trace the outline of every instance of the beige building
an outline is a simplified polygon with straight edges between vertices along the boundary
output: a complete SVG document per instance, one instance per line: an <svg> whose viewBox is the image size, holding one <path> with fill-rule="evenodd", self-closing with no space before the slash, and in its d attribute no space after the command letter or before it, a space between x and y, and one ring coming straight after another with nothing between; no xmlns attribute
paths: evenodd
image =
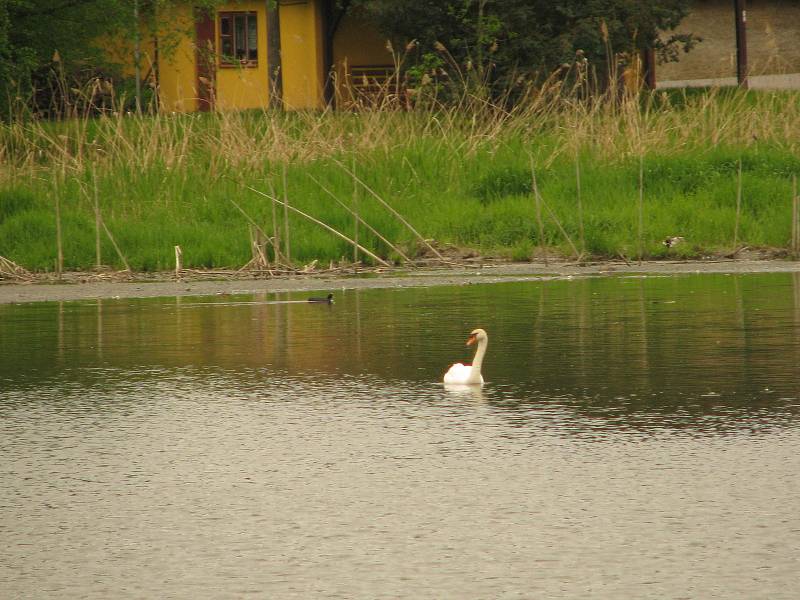
<svg viewBox="0 0 800 600"><path fill-rule="evenodd" d="M689 54L681 54L677 62L656 65L656 83L658 88L691 86L736 85L736 41L734 0L694 0L690 13L675 31L693 33L703 39ZM753 88L800 88L800 0L746 0L746 30L749 84Z"/></svg>

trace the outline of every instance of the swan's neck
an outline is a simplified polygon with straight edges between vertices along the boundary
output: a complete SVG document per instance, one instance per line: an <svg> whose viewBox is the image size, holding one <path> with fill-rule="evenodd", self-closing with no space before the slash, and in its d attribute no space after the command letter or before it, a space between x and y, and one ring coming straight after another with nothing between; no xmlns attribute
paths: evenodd
<svg viewBox="0 0 800 600"><path fill-rule="evenodd" d="M472 375L476 377L481 374L481 370L482 364L487 347L489 341L485 339L478 340L478 346L472 364Z"/></svg>

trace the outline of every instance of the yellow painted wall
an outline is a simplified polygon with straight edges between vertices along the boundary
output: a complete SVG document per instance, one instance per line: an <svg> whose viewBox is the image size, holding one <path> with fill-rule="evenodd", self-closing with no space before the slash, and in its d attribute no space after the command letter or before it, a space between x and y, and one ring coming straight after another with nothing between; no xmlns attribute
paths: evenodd
<svg viewBox="0 0 800 600"><path fill-rule="evenodd" d="M392 65L394 60L391 53L387 48L387 38L381 35L374 26L360 18L357 14L344 16L334 37L334 62L337 67L341 67L346 59L347 65L359 66ZM400 53L404 50L400 48Z"/></svg>
<svg viewBox="0 0 800 600"><path fill-rule="evenodd" d="M319 0L282 0L279 7L281 34L281 52L283 87L283 99L285 107L290 109L318 108L324 106L324 90L321 5Z"/></svg>
<svg viewBox="0 0 800 600"><path fill-rule="evenodd" d="M110 62L118 65L123 76L133 78L135 75L134 40L121 34L108 34L102 36L97 42L97 47L102 49ZM140 30L140 70L143 78L152 70L155 53L155 45L152 33L147 27L142 26Z"/></svg>
<svg viewBox="0 0 800 600"><path fill-rule="evenodd" d="M159 78L159 97L162 109L169 112L189 112L197 110L197 83L194 38L194 19L191 5L177 5L159 15L159 58L158 62Z"/></svg>
<svg viewBox="0 0 800 600"><path fill-rule="evenodd" d="M350 87L351 82L348 75L352 67L394 66L394 58L392 53L387 47L387 40L385 36L381 35L375 27L361 18L357 13L345 16L340 23L334 38L333 51L333 58L336 75L336 84L337 104L345 105L355 97Z"/></svg>
<svg viewBox="0 0 800 600"><path fill-rule="evenodd" d="M269 102L269 85L267 63L266 2L262 0L257 2L242 2L220 6L217 10L221 12L230 11L257 12L258 50L258 62L257 67L224 67L217 61L216 81L217 87L217 108L224 110L231 109L266 108ZM215 29L217 51L219 52L219 20L217 17Z"/></svg>
<svg viewBox="0 0 800 600"><path fill-rule="evenodd" d="M284 106L288 109L320 108L324 106L324 68L321 0L280 0L281 53ZM197 110L197 77L194 35L195 29L191 5L185 4L171 8L158 18L163 27L159 37L159 64L160 98L163 109L167 111L187 112ZM267 58L266 2L258 1L232 3L218 7L218 11L250 11L258 13L259 54L257 67L221 67L218 62L216 72L216 107L222 109L266 108L269 101L269 82ZM347 16L342 22L334 43L334 61L340 70L343 64L356 65L380 65L393 63L385 41L375 30L355 17ZM219 45L219 20L216 18L215 29L217 50Z"/></svg>

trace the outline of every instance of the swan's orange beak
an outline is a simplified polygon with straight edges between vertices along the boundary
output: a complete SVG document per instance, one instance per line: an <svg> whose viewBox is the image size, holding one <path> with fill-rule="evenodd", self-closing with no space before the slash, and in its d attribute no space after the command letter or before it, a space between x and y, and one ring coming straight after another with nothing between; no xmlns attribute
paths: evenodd
<svg viewBox="0 0 800 600"><path fill-rule="evenodd" d="M475 343L476 341L476 337L473 333L472 335L470 335L466 343L466 346L469 346Z"/></svg>

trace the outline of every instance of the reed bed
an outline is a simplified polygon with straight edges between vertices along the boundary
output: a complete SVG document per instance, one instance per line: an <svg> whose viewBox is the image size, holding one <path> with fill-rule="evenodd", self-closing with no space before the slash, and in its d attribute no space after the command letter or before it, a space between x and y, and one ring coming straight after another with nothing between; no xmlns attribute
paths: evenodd
<svg viewBox="0 0 800 600"><path fill-rule="evenodd" d="M356 256L367 264L410 263L425 257L448 262L472 254L518 260L558 254L568 257L682 258L734 252L746 245L796 251L796 200L791 181L800 169L800 94L717 89L688 93L609 94L587 97L547 84L507 107L467 94L456 104L392 102L345 111L252 111L196 114L131 114L120 112L48 122L22 118L0 126L0 255L31 271L86 270L99 266L140 271L174 270L176 245L182 249L183 268L239 268L254 261L253 232L257 226L264 256L258 263L298 269L316 260L319 264L348 263ZM664 245L667 237L683 238L681 245Z"/></svg>

